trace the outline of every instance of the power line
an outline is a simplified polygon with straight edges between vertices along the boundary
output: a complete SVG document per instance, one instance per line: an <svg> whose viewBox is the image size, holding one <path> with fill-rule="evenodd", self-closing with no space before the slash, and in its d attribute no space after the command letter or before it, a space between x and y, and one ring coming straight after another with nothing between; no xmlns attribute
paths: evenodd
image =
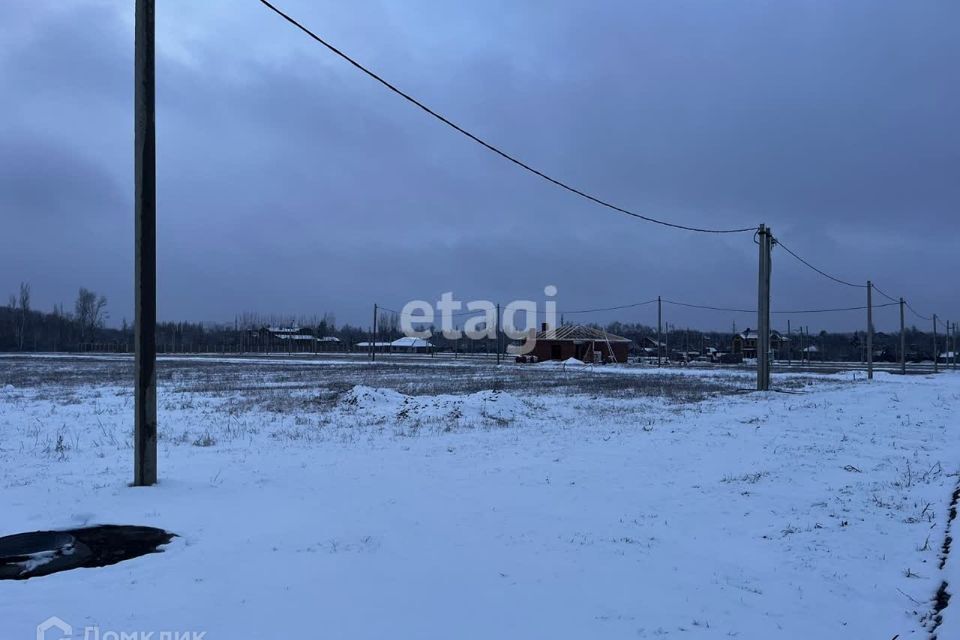
<svg viewBox="0 0 960 640"><path fill-rule="evenodd" d="M557 314L568 315L612 311L638 307L656 303L658 299L652 299L646 301L606 307L575 310L557 310ZM757 313L757 309L730 308L681 302L666 299L662 299L663 303L689 308L716 311L738 313ZM857 306L810 309L782 310L771 310L771 314L807 314L866 310L867 306ZM485 312L481 309L476 310L455 312L448 314L452 317L457 317L469 315L475 315ZM900 303L896 302L873 305L874 309L894 306ZM381 306L380 310L401 313ZM917 316L927 320L931 320L913 311Z"/></svg>
<svg viewBox="0 0 960 640"><path fill-rule="evenodd" d="M904 301L907 308L916 316L922 320L931 321L932 319L931 317L925 316L919 313L906 301Z"/></svg>
<svg viewBox="0 0 960 640"><path fill-rule="evenodd" d="M657 299L653 299L647 301L603 308L588 309L569 311L558 311L559 314L566 315L589 313L619 310L652 304L657 302Z"/></svg>
<svg viewBox="0 0 960 640"><path fill-rule="evenodd" d="M620 305L600 308L572 310L559 310L555 313L562 315L583 314L588 313L612 311L638 307L656 303L658 299L652 299L646 301ZM484 309L461 311L449 313L449 317L476 316L479 314L486 313ZM402 313L392 309L381 306L378 308L383 311L387 311L398 314Z"/></svg>
<svg viewBox="0 0 960 640"><path fill-rule="evenodd" d="M692 304L664 299L661 301L668 304L690 308L718 311L741 313L757 313L757 309L748 309L726 308L713 306Z"/></svg>
<svg viewBox="0 0 960 640"><path fill-rule="evenodd" d="M697 232L723 234L749 232L754 232L756 227L729 229L712 229L689 226L670 222L643 215L616 205L578 189L531 166L463 128L410 95L401 90L320 37L266 0L259 0L262 4L338 56L365 74L443 123L494 153L522 168L553 184L594 203L626 215L667 227Z"/></svg>
<svg viewBox="0 0 960 640"><path fill-rule="evenodd" d="M865 310L867 306L855 306L851 307L811 309L787 310L771 310L770 314L808 314ZM663 302L674 305L697 309L701 309L727 312L742 313L757 313L757 309L728 308L704 305L700 305L680 302L663 299ZM880 308L892 306L899 303L894 302L880 305L874 305L874 308Z"/></svg>
<svg viewBox="0 0 960 640"><path fill-rule="evenodd" d="M867 285L862 285L846 281L831 275L814 266L791 250L777 239L777 244L783 248L786 252L811 269L825 277L840 284L856 288L867 288ZM878 305L874 305L875 308L882 308L899 304L899 300L887 294L871 283L872 288L882 296L891 301L889 304ZM933 319L919 313L914 309L905 301L906 305L914 315L921 319L929 321ZM846 309L822 310L825 311L836 311L865 309L868 307L853 307ZM797 313L816 313L822 311L816 310L804 311ZM789 313L787 312L771 312L774 313Z"/></svg>
<svg viewBox="0 0 960 640"><path fill-rule="evenodd" d="M867 288L867 285L862 285L846 281L831 275L814 266L794 252L778 240L777 244L783 248L786 252L811 269L823 276L837 283L856 288ZM899 300L894 298L878 288L871 282L872 288L878 293L890 301L890 303L879 305L874 305L874 308L882 308L899 304ZM801 311L796 313L815 313L829 311L836 311L865 309L868 307L852 307L848 309L820 310ZM906 305L914 315L924 320L930 321L932 318L920 314L905 301ZM774 313L789 313L787 312L771 312Z"/></svg>
<svg viewBox="0 0 960 640"><path fill-rule="evenodd" d="M873 289L889 300L894 303L899 303L899 300L885 293L881 290L874 284L872 284Z"/></svg>
<svg viewBox="0 0 960 640"><path fill-rule="evenodd" d="M789 254L806 266L821 275L837 283L851 287L860 288L866 288L866 284L857 284L846 281L831 275L814 266L806 260L791 250L778 239L777 239L775 243L785 250Z"/></svg>
<svg viewBox="0 0 960 640"><path fill-rule="evenodd" d="M379 311L385 311L399 315L401 314L401 312L379 305L378 308Z"/></svg>
<svg viewBox="0 0 960 640"><path fill-rule="evenodd" d="M854 307L819 309L797 310L771 311L771 313L782 314L808 314L834 312L864 310L868 308L867 306L856 306ZM887 303L879 305L873 305L873 309L888 307L899 304L895 302L893 303Z"/></svg>
<svg viewBox="0 0 960 640"><path fill-rule="evenodd" d="M448 315L452 318L466 316L475 316L486 313L487 309L477 309L473 310L466 310L454 312L450 312ZM380 311L387 311L398 315L402 315L402 311L399 311L385 307L379 306ZM420 321L414 321L418 323Z"/></svg>

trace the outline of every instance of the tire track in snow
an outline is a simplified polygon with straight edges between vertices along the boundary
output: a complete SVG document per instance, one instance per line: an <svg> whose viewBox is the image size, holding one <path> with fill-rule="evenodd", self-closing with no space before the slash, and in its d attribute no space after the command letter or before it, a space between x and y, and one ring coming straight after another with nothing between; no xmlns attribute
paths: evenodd
<svg viewBox="0 0 960 640"><path fill-rule="evenodd" d="M944 579L941 583L933 599L933 606L930 616L930 640L938 640L937 632L942 622L942 612L948 605L951 598L948 581ZM939 568L943 571L948 560L953 541L952 528L957 515L958 503L960 499L960 477L958 477L957 484L952 494L948 518L945 529L944 540L941 552Z"/></svg>

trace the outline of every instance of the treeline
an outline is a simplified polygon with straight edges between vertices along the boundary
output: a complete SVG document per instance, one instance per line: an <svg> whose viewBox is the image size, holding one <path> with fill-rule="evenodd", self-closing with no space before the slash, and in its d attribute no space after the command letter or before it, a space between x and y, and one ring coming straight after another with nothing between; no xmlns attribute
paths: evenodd
<svg viewBox="0 0 960 640"><path fill-rule="evenodd" d="M0 352L132 352L134 336L133 328L124 317L119 328L105 326L109 318L107 298L81 286L71 310L55 304L53 311L40 311L32 307L32 290L29 283L21 283L18 292L9 296L6 306L0 306ZM157 346L159 352L233 352L277 347L268 343L259 343L250 336L269 327L298 327L300 334L318 337L336 337L340 343L323 345L326 350L349 350L355 343L369 339L369 330L348 325L337 327L334 315L298 316L250 313L237 314L233 323L186 322L158 322L157 327Z"/></svg>
<svg viewBox="0 0 960 640"><path fill-rule="evenodd" d="M0 351L81 351L85 345L100 341L120 341L120 331L105 328L107 301L105 297L85 288L80 288L72 310L67 312L62 305L56 305L51 313L32 309L32 290L29 283L21 283L17 294L10 294L6 307L0 307Z"/></svg>
<svg viewBox="0 0 960 640"><path fill-rule="evenodd" d="M346 324L338 327L334 314L299 316L245 312L237 315L232 323L161 322L157 326L157 346L160 353L232 353L252 351L354 351L357 343L371 340L369 328ZM71 310L57 304L51 312L35 310L31 305L32 291L29 283L21 283L18 292L10 295L6 306L0 306L0 352L130 352L133 348L134 331L124 318L119 328L105 326L108 317L107 298L81 286ZM821 332L802 335L795 330L777 353L778 358L861 361L866 357L866 332ZM660 336L669 353L703 353L709 348L729 352L733 347L734 332L704 332L667 325ZM494 353L497 348L496 339L448 340L438 330L430 340L436 350L482 353ZM632 340L638 350L657 337L657 328L641 324L613 322L605 326L593 325ZM911 327L906 330L907 358L911 360L930 360L933 356L933 334ZM899 334L877 332L874 337L875 359L893 361L899 359ZM388 342L401 337L399 317L394 313L384 311L378 316L376 341ZM272 327L297 328L296 334L329 340L307 341L272 341L261 338ZM948 350L943 336L939 336L938 351Z"/></svg>

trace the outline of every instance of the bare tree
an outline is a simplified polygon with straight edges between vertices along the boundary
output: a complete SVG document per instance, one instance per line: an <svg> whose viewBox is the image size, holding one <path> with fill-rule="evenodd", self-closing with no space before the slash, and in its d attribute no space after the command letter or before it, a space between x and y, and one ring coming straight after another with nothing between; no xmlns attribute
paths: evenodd
<svg viewBox="0 0 960 640"><path fill-rule="evenodd" d="M16 310L17 308L17 299L15 294L10 294L8 301L8 305L10 313L8 315L11 325L11 332L14 338L14 344L18 344L18 326Z"/></svg>
<svg viewBox="0 0 960 640"><path fill-rule="evenodd" d="M399 330L400 321L399 314L391 311L383 311L378 314L377 330L379 335L385 339L393 339L400 335Z"/></svg>
<svg viewBox="0 0 960 640"><path fill-rule="evenodd" d="M102 295L98 297L93 291L81 287L75 305L76 320L80 330L81 343L92 336L95 329L103 327L106 317L105 309L107 304L107 298Z"/></svg>
<svg viewBox="0 0 960 640"><path fill-rule="evenodd" d="M29 283L21 282L19 294L19 310L18 335L18 350L22 351L28 319L30 313L31 295L31 288Z"/></svg>

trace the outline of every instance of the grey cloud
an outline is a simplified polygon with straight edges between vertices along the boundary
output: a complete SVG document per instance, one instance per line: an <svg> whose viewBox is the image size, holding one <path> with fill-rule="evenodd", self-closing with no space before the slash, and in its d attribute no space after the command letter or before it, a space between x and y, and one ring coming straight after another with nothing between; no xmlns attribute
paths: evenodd
<svg viewBox="0 0 960 640"><path fill-rule="evenodd" d="M366 2L328 5L291 0L284 5L337 44L476 133L565 180L644 213L698 225L725 226L767 222L794 250L850 280L871 278L911 297L917 307L960 316L946 282L931 284L930 274L952 274L956 255L960 89L951 80L960 52L952 27L960 16L954 3L818 2L683 4L669 2L527 3ZM363 323L374 300L389 305L446 291L498 299L537 295L548 282L560 286L563 308L606 306L657 296L736 307L755 304L756 252L749 237L700 236L660 229L595 207L520 171L431 120L254 4L166 2L158 19L158 109L160 312L164 318L230 319L236 311L335 312L341 320ZM107 292L116 318L130 314L132 106L130 8L102 2L61 4L13 2L0 9L6 43L0 50L3 217L18 218L27 210L60 216L56 233L44 235L19 218L18 260L0 269L0 291L30 279L39 305L83 285ZM774 305L781 308L859 305L862 292L834 286L780 253L775 256ZM732 317L672 310L675 323L726 328ZM822 326L856 328L860 317L815 317ZM63 264L89 256L79 274Z"/></svg>

